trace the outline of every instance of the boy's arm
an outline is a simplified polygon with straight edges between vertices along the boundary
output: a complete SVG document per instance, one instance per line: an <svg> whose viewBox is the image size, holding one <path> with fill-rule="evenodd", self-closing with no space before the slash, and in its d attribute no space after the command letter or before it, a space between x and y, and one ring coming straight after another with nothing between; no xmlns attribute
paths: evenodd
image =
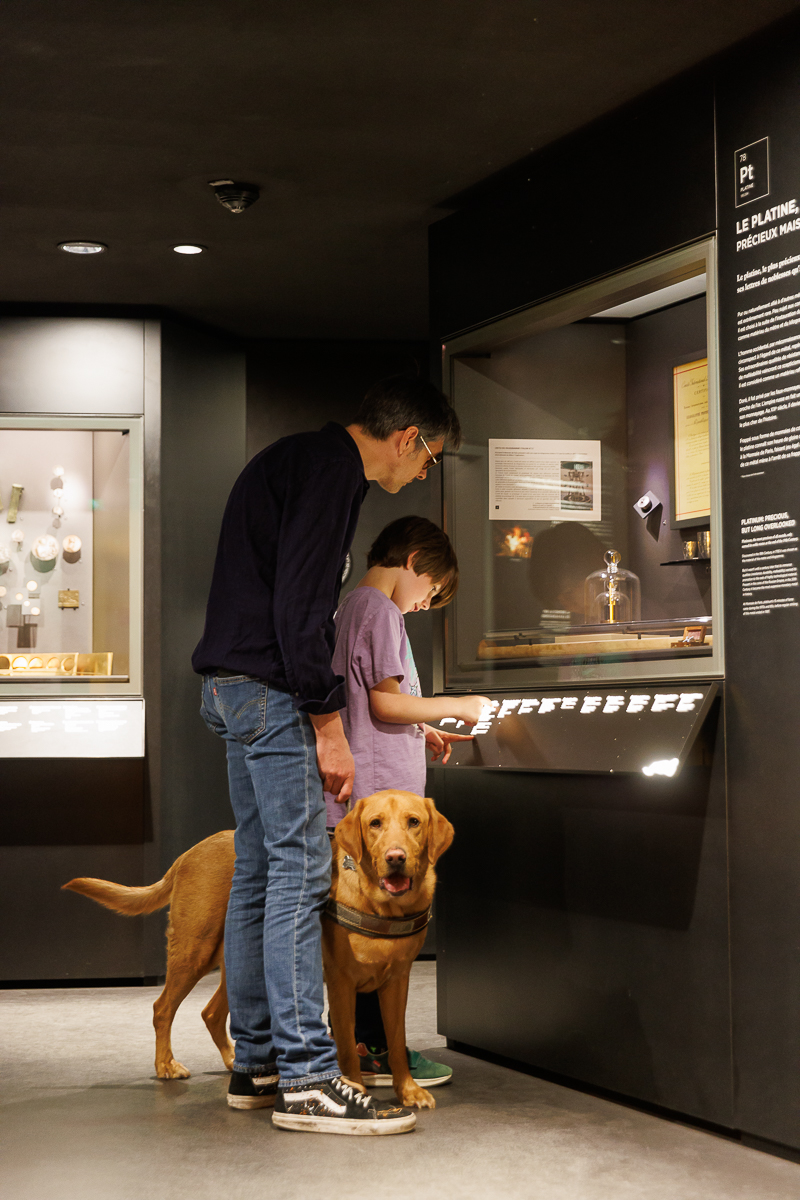
<svg viewBox="0 0 800 1200"><path fill-rule="evenodd" d="M487 697L477 695L428 698L406 695L401 692L398 678L392 677L383 680L369 691L370 710L378 721L393 724L414 724L440 720L445 717L455 717L473 725L478 722L484 707L492 703Z"/></svg>

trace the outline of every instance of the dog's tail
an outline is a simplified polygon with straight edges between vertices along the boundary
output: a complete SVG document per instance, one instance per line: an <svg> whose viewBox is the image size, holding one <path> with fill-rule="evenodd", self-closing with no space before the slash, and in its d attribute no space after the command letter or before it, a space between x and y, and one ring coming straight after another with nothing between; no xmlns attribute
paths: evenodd
<svg viewBox="0 0 800 1200"><path fill-rule="evenodd" d="M89 897L98 903L123 915L130 916L150 913L166 906L170 901L174 883L175 863L160 881L147 887L128 887L108 881L87 877L75 878L62 886L62 890L71 890Z"/></svg>

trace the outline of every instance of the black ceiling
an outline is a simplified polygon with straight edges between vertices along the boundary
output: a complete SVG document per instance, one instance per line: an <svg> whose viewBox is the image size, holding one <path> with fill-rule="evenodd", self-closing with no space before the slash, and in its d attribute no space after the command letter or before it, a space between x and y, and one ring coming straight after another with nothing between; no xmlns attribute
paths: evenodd
<svg viewBox="0 0 800 1200"><path fill-rule="evenodd" d="M794 0L227 0L6 0L0 8L1 63L0 300L163 305L244 335L284 337L414 337L426 334L426 229L448 197L798 7ZM261 201L237 217L219 206L206 182L222 177L260 184ZM91 259L68 256L54 247L67 238L106 241L109 253ZM183 258L170 250L179 241L198 241L210 248L201 257Z"/></svg>

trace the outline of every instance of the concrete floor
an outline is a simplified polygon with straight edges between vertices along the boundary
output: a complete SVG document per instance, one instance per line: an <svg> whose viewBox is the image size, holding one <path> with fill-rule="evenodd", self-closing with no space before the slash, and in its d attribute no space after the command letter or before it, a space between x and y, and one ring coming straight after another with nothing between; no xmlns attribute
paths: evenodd
<svg viewBox="0 0 800 1200"><path fill-rule="evenodd" d="M206 979L185 1002L176 1021L173 1044L177 1057L194 1072L189 1081L162 1083L154 1079L151 1007L158 988L62 989L0 992L3 1034L0 1192L5 1200L221 1200L348 1200L401 1198L544 1200L796 1200L800 1192L800 1166L699 1131L449 1051L435 1032L435 964L425 962L414 967L408 1024L408 1044L417 1049L437 1048L435 1057L454 1066L455 1083L436 1090L437 1110L420 1114L414 1134L380 1139L304 1135L274 1130L268 1109L244 1114L226 1107L227 1074L200 1020L200 1011L217 980Z"/></svg>

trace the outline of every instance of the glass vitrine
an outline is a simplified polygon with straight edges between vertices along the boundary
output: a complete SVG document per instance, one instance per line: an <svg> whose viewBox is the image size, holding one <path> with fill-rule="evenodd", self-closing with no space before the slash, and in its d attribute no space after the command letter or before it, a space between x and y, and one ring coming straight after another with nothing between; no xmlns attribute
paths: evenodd
<svg viewBox="0 0 800 1200"><path fill-rule="evenodd" d="M4 417L0 418L0 697L42 691L49 695L141 693L142 474L141 419L135 418Z"/></svg>
<svg viewBox="0 0 800 1200"><path fill-rule="evenodd" d="M638 679L722 674L719 529L718 423L713 242L706 242L499 320L445 344L443 375L463 427L464 444L445 460L445 522L459 557L461 581L458 595L445 614L444 687L488 689L565 680Z"/></svg>

